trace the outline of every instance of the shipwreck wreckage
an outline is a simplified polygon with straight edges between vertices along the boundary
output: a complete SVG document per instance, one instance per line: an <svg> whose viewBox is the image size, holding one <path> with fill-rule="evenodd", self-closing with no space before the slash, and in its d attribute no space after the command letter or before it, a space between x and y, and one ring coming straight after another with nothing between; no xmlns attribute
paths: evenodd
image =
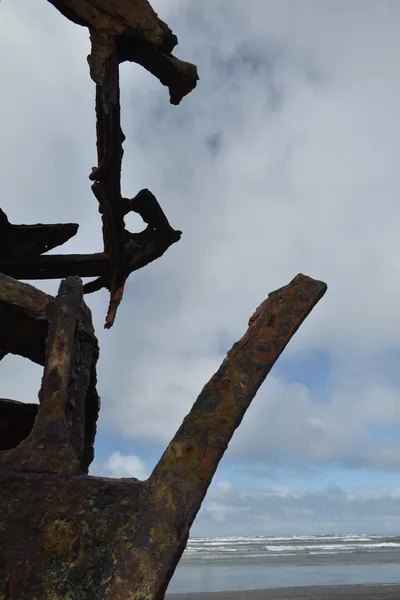
<svg viewBox="0 0 400 600"><path fill-rule="evenodd" d="M218 465L233 434L259 388L287 343L326 291L326 284L299 274L289 284L269 294L250 319L246 334L234 345L215 374L205 386L147 481L101 478L87 475L94 456L94 444L100 404L96 386L96 364L99 348L84 295L106 287L111 294L105 327L112 327L128 276L156 259L181 238L181 232L172 227L154 195L146 188L131 199L122 198L120 183L124 136L120 126L119 63L135 61L156 76L169 90L171 104L177 104L198 84L197 67L172 55L178 39L145 0L47 0L68 19L89 29L92 50L88 58L91 78L96 83L96 118L98 166L89 175L102 219L104 251L91 255L45 254L77 234L78 224L13 225L0 209L0 361L9 353L21 355L44 367L38 405L0 398L0 600L161 600L186 545L190 529ZM53 297L20 280L61 279L58 295ZM147 226L141 233L132 233L125 228L124 218L131 210L139 214ZM81 278L95 278L83 286Z"/></svg>

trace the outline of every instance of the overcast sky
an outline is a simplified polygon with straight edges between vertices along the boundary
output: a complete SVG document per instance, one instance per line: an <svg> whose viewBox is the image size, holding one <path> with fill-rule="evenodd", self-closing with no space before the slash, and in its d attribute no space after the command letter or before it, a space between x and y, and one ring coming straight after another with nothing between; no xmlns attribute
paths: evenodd
<svg viewBox="0 0 400 600"><path fill-rule="evenodd" d="M152 5L178 36L177 56L198 64L199 86L177 107L169 104L168 90L137 64L124 64L121 69L122 124L126 137L123 167L123 194L129 198L147 186L157 197L173 227L183 230L183 237L162 258L130 277L113 329L103 330L108 298L104 291L88 297L101 347L98 371L102 408L92 474L146 477L200 392L234 341L244 333L249 316L270 291L287 284L299 271L328 283L328 292L296 334L257 395L221 463L192 531L194 535L256 535L358 532L398 532L400 528L400 204L399 199L400 107L400 3L396 0L156 0ZM94 86L85 60L89 50L88 31L69 22L44 0L2 0L0 7L0 174L1 206L13 223L80 222L79 234L62 248L66 252L101 251L101 224L88 177L95 160ZM8 357L0 362L1 396L36 403L42 369L19 357ZM144 228L140 219L129 216L126 223L132 231ZM59 282L39 282L39 287L54 294Z"/></svg>

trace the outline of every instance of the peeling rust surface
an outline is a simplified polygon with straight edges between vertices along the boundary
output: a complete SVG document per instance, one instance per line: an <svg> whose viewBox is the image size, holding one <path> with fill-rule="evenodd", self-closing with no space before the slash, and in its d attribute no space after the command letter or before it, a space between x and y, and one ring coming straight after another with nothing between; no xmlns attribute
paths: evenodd
<svg viewBox="0 0 400 600"><path fill-rule="evenodd" d="M163 502L155 500L150 502L147 483L129 479L115 480L84 476L68 477L34 473L0 473L0 600L76 600L80 598L87 600L162 600L175 565L187 541L188 529L177 529L174 514L165 513Z"/></svg>
<svg viewBox="0 0 400 600"><path fill-rule="evenodd" d="M31 473L5 474L0 472L0 568L1 575L0 600L64 600L116 598L139 598L130 593L132 575L128 567L134 559L135 539L143 546L148 542L151 523L138 528L138 517L141 511L146 511L146 486L140 482L103 480L90 477L68 477ZM3 535L6 530L13 535ZM115 589L120 590L116 596Z"/></svg>

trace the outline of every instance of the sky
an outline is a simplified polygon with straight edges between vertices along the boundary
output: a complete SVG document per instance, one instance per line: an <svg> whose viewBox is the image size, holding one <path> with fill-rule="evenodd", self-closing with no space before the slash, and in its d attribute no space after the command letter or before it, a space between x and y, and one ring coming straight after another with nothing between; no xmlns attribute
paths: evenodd
<svg viewBox="0 0 400 600"><path fill-rule="evenodd" d="M399 180L400 135L399 4L398 0L205 0L156 0L151 4L180 39L174 54L197 65L200 78L197 88L177 106L170 105L167 88L137 64L121 65L122 126L126 136L122 178L123 196L132 197L143 187L154 192L174 228L183 230L183 238L160 259L130 277L112 330L102 329L109 299L105 290L87 297L101 348L97 384L102 403L92 475L147 478L200 391L222 361L228 349L246 330L248 318L268 293L288 283L299 272L328 283L328 292L299 329L263 384L227 450L192 529L192 535L280 535L359 532L400 532L400 321L398 311L400 295ZM71 23L44 0L0 0L0 171L1 207L13 223L79 222L79 234L63 247L63 252L94 252L102 250L101 224L88 176L96 162L94 92L86 59L90 49L87 30ZM21 357L7 356L0 364L1 396L36 403L43 369ZM145 228L139 217L127 216L127 228L134 232ZM59 281L34 283L48 293L56 293Z"/></svg>

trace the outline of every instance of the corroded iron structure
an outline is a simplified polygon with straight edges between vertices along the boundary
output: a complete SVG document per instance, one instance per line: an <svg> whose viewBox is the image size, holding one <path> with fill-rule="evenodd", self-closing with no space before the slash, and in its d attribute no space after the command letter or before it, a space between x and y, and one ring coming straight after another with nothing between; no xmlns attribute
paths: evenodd
<svg viewBox="0 0 400 600"><path fill-rule="evenodd" d="M176 59L171 53L178 40L144 0L49 0L66 18L89 28L92 44L89 62L91 75L96 84L98 166L89 174L102 217L104 251L93 255L45 255L47 251L61 245L77 233L77 224L33 225L12 225L0 210L0 360L9 353L18 354L44 366L38 405L0 398L0 600L161 600L186 544L190 529L223 453L257 391L289 340L325 292L326 284L298 274L289 284L270 294L250 319L248 331L231 349L216 374L207 383L147 481L90 477L87 472L93 459L97 417L100 408L96 385L97 340L83 294L105 287L111 291L106 327L112 326L128 274L159 258L182 234L172 228L152 192L144 189L131 199L121 198L120 183L123 135L120 125L118 66L123 60L137 61L169 87L171 103L176 104L195 87L198 78L195 66ZM62 279L57 297L52 297L19 279ZM141 233L131 233L125 229L124 217L130 210L139 213L148 227ZM83 286L81 277L97 277Z"/></svg>

